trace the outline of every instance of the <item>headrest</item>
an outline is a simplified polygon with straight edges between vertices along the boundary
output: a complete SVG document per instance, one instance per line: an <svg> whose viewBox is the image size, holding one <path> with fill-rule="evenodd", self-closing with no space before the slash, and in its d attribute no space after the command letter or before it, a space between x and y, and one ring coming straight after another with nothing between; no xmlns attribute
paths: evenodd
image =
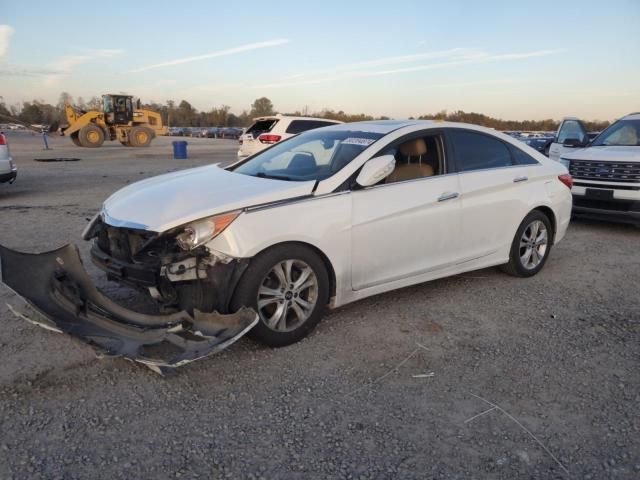
<svg viewBox="0 0 640 480"><path fill-rule="evenodd" d="M399 150L401 154L411 157L425 155L427 152L427 147L425 142L423 138L418 138L413 140L403 143L399 146Z"/></svg>

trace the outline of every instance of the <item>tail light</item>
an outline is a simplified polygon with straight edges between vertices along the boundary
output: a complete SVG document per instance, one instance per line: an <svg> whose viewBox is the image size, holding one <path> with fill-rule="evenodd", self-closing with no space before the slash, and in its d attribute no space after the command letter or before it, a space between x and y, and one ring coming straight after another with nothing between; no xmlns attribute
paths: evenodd
<svg viewBox="0 0 640 480"><path fill-rule="evenodd" d="M242 138L238 138L238 141L241 146L243 144L243 140Z"/></svg>
<svg viewBox="0 0 640 480"><path fill-rule="evenodd" d="M571 175L569 174L558 175L558 179L565 185L570 189L572 188L573 184L573 180Z"/></svg>
<svg viewBox="0 0 640 480"><path fill-rule="evenodd" d="M0 134L0 146L2 145L6 145L6 139L4 134Z"/></svg>
<svg viewBox="0 0 640 480"><path fill-rule="evenodd" d="M279 135L267 134L261 134L258 138L259 141L264 144L274 144L281 140L281 136Z"/></svg>

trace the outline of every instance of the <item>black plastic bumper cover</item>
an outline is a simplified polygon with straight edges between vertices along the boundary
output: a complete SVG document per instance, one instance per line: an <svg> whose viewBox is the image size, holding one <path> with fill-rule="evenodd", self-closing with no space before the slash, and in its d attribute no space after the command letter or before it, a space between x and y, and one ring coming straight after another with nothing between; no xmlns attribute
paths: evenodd
<svg viewBox="0 0 640 480"><path fill-rule="evenodd" d="M84 269L76 245L68 245L56 250L39 254L31 254L14 251L0 245L0 258L2 269L2 281L46 317L35 319L21 313L17 315L48 329L68 333L94 346L104 356L121 356L144 364L159 372L166 367L176 367L204 357L226 348L248 332L257 322L259 318L253 309L243 308L233 314L225 315L195 311L193 316L184 311L167 315L146 315L129 310L115 303L99 292Z"/></svg>

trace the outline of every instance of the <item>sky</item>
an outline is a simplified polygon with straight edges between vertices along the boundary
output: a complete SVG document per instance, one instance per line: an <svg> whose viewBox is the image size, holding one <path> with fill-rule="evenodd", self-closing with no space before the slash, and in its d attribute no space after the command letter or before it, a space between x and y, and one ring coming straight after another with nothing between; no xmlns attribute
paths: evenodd
<svg viewBox="0 0 640 480"><path fill-rule="evenodd" d="M8 104L38 99L55 104L63 90L86 99L106 93L128 92L147 102L185 99L201 111L228 104L235 113L249 108L254 99L266 95L280 112L334 110L400 118L447 110L473 111L505 119L558 119L572 114L590 120L612 120L640 108L640 0L468 1L341 0L252 2L115 0L105 3L0 0L0 94Z"/></svg>

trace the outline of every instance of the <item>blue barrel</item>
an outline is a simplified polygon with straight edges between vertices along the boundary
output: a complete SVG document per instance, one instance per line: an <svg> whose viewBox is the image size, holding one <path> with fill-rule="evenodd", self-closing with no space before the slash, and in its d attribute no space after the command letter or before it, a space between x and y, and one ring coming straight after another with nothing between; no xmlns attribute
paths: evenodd
<svg viewBox="0 0 640 480"><path fill-rule="evenodd" d="M173 148L173 155L174 159L187 159L187 141L174 141L172 142Z"/></svg>

